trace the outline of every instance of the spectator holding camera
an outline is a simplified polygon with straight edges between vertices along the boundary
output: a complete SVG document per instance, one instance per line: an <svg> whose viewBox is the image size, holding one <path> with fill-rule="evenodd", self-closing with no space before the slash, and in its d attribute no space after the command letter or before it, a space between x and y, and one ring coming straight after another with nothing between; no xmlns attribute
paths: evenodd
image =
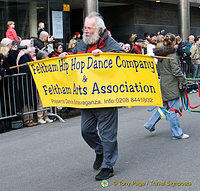
<svg viewBox="0 0 200 191"><path fill-rule="evenodd" d="M49 35L46 31L42 31L39 36L40 37L35 40L34 41L33 46L39 49L39 50L43 50L41 49L45 48L45 46L48 42Z"/></svg>
<svg viewBox="0 0 200 191"><path fill-rule="evenodd" d="M30 46L31 48L31 40L27 39L23 40L20 42L20 48L21 48L18 55L17 60L17 65L19 65L19 61L20 57L22 57L26 52L26 48L27 50Z"/></svg>
<svg viewBox="0 0 200 191"><path fill-rule="evenodd" d="M36 49L40 50L44 50L45 51L49 54L53 51L53 46L52 44L54 40L54 38L49 36L48 32L44 31L42 31L39 36L39 39L38 37L35 41L34 39L33 45Z"/></svg>

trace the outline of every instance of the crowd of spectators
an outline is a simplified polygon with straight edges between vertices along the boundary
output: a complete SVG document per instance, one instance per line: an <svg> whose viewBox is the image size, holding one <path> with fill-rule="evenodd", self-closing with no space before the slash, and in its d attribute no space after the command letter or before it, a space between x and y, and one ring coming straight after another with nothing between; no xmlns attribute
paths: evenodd
<svg viewBox="0 0 200 191"><path fill-rule="evenodd" d="M174 47L181 63L181 68L184 75L188 78L200 78L200 36L195 37L194 35L190 35L186 41L183 41L181 37L178 35L176 35L176 44ZM151 33L144 33L144 37L143 38L139 38L138 39L137 34L132 34L129 39L129 42L125 43L119 42L120 46L122 46L125 52L130 53L137 54L141 54L145 55L154 56L154 50L155 48L163 46L163 42L165 34L165 30L158 31L160 32L149 34Z"/></svg>
<svg viewBox="0 0 200 191"><path fill-rule="evenodd" d="M21 92L20 87L14 88L19 91L14 93L18 100L16 106L17 112L22 113L27 112L30 108L34 110L41 110L43 109L40 97L37 99L37 103L29 103L27 97L36 97L36 87L33 80L31 78L31 73L29 67L25 63L32 61L59 56L63 51L62 41L54 39L45 29L44 23L40 22L38 25L38 29L37 38L23 39L17 36L17 32L15 30L15 24L12 20L7 22L8 29L6 33L6 38L1 39L0 48L0 84L1 82L0 91L1 110L4 107L7 100L5 100L5 92L10 92L2 90L4 88L2 81L5 75L11 75L21 73L26 73L29 77L25 80L21 79L21 83L33 90L25 93L23 100L20 100L21 96L19 92ZM175 48L181 64L183 74L188 78L200 78L200 36L196 37L196 38L192 35L189 36L187 41L184 42L179 35L177 35ZM136 33L130 35L129 42L125 43L119 42L120 45L126 53L140 54L154 56L154 49L157 47L162 47L165 31L163 30L152 34L144 32L143 38L138 38ZM51 123L53 120L48 118L45 112L37 112L35 119L33 114L25 115L23 117L23 122L24 126L31 126L39 124ZM67 50L63 50L66 52L70 52L81 39L81 33L77 32L72 37L72 38L67 45ZM21 67L10 69L10 67L21 65L23 66ZM5 83L10 83L7 88L14 86L10 81ZM1 113L1 117L5 115L5 113Z"/></svg>
<svg viewBox="0 0 200 191"><path fill-rule="evenodd" d="M28 127L40 124L50 123L54 121L48 117L45 112L40 98L37 93L35 84L33 78L32 80L30 69L26 63L37 60L54 57L58 57L63 51L63 44L61 40L57 40L46 31L43 21L38 24L38 29L37 38L23 39L20 38L15 30L15 23L12 21L8 21L7 24L8 29L7 29L5 38L1 39L0 46L0 100L1 114L0 118L11 116L15 114L25 113L29 113L31 114L22 115L23 121L23 125ZM67 50L65 50L69 52L73 48L80 39L80 33L76 33L72 38L68 44ZM21 76L17 78L13 81L4 77L7 75L22 74L26 74L26 76ZM11 126L12 120L6 120L0 120L0 130L2 126ZM11 68L11 67L22 65L21 67ZM14 101L14 107L9 101ZM32 111L38 111L35 115ZM27 90L23 90L26 86Z"/></svg>

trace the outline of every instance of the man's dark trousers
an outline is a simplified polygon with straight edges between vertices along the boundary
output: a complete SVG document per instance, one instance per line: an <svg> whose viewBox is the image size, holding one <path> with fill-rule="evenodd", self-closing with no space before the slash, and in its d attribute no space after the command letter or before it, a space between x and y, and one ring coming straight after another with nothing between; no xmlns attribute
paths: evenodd
<svg viewBox="0 0 200 191"><path fill-rule="evenodd" d="M81 116L82 114L81 123L81 127L82 135L84 139L91 148L95 150L96 154L104 154L104 160L102 164L102 168L112 168L114 165L117 159L118 155L117 134L118 126L118 109L116 108L97 108L93 109L85 109L81 110ZM98 125L98 129L97 131L97 127ZM98 132L99 129L99 134Z"/></svg>

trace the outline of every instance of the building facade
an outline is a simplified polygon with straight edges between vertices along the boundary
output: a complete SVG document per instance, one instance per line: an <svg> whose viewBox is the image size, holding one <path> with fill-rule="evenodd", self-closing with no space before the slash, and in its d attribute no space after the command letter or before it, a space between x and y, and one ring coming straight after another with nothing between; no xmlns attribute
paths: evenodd
<svg viewBox="0 0 200 191"><path fill-rule="evenodd" d="M45 28L51 35L55 35L65 41L69 40L74 32L81 32L84 17L91 11L99 11L104 18L106 25L114 37L119 41L128 41L129 36L133 33L137 33L141 38L144 32L154 33L162 29L177 34L181 34L185 39L190 34L194 34L195 36L200 35L200 0L160 0L159 3L154 0L78 0L0 0L0 22L1 26L0 31L1 38L5 37L5 33L7 29L6 24L8 20L13 20L16 24L16 30L19 36L23 38L23 39L37 36L37 24L41 21L45 23Z"/></svg>

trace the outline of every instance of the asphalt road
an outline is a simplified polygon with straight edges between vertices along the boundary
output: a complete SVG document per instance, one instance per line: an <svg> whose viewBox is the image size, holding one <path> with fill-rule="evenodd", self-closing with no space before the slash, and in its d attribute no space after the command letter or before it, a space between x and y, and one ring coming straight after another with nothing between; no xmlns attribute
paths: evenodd
<svg viewBox="0 0 200 191"><path fill-rule="evenodd" d="M94 176L99 172L93 170L92 166L95 156L94 152L89 148L82 138L80 132L80 117L67 119L65 123L55 122L50 124L16 130L2 134L0 134L0 191L95 191L108 190L115 191L126 190L157 191L175 190L186 191L190 190L195 191L200 191L200 151L199 147L200 143L200 128L199 123L200 113L194 113L184 112L181 120L181 124L185 133L189 134L190 138L186 140L172 140L172 138L169 126L169 122L163 119L157 125L156 133L153 135L142 126L152 113L147 111L148 107L134 107L130 109L126 108L119 109L119 130L118 134L119 152L119 157L114 169L116 175L109 180L109 185L106 189L101 187L100 182L96 182ZM193 105L199 103L200 98L196 94L190 96L193 101ZM176 185L177 182L190 185Z"/></svg>

